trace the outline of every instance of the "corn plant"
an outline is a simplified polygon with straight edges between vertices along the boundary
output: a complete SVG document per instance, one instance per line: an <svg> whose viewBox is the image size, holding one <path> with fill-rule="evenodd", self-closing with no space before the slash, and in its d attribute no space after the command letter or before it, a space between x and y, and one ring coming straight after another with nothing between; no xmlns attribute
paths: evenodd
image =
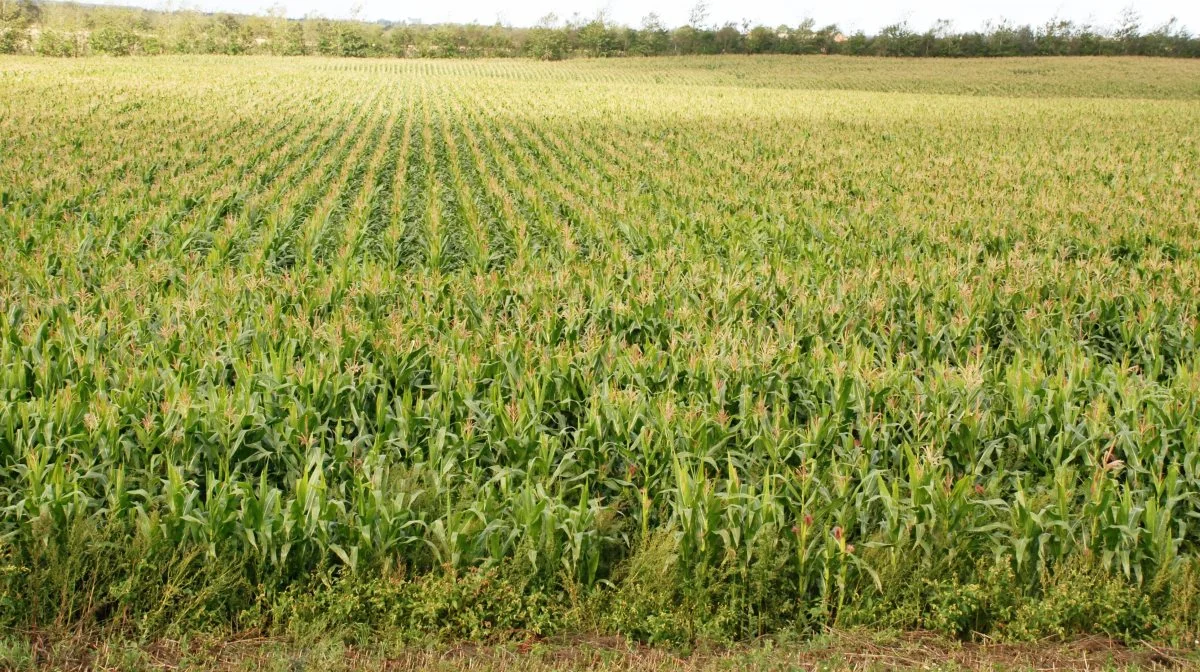
<svg viewBox="0 0 1200 672"><path fill-rule="evenodd" d="M671 577L695 608L739 612L738 636L755 636L789 622L831 626L896 589L884 580L908 572L914 585L977 581L983 563L1011 578L1013 594L1037 598L1058 569L1084 559L1140 591L1192 570L1200 537L1200 314L1197 65L1153 65L1162 86L1148 88L1136 61L1099 74L1091 64L1050 62L1076 84L1052 93L993 64L913 65L917 76L886 87L871 68L798 59L789 70L767 60L532 63L161 58L149 63L9 58L0 64L0 542L23 568L84 524L170 556L202 557L263 590L284 590L323 570L350 577L457 577L520 567L548 595L619 592L624 569L668 539Z"/></svg>

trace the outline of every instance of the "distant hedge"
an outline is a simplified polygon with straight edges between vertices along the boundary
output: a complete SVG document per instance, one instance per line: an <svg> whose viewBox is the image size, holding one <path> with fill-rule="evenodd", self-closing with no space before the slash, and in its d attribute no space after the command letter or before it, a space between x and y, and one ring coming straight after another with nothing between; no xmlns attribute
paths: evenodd
<svg viewBox="0 0 1200 672"><path fill-rule="evenodd" d="M1127 11L1112 29L1058 20L1036 27L999 23L982 32L955 32L945 20L922 32L903 24L891 25L874 34L844 32L836 25L819 27L810 19L795 26L705 25L702 12L694 12L692 24L669 29L652 13L636 29L600 18L562 23L550 14L532 28L471 24L422 24L316 19L291 20L283 17L160 11L22 0L0 3L0 53L36 53L49 56L116 55L179 53L317 55L355 57L531 57L552 60L580 56L602 57L707 54L827 54L918 57L977 57L1087 55L1132 55L1193 58L1200 56L1200 40L1173 20L1157 28L1144 29L1135 13Z"/></svg>

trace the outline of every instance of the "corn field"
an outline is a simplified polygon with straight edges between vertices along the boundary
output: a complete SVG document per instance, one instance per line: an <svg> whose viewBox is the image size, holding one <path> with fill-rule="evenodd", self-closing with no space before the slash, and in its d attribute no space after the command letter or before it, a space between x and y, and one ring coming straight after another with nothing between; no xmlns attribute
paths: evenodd
<svg viewBox="0 0 1200 672"><path fill-rule="evenodd" d="M283 590L312 576L459 576L521 562L550 596L614 593L651 546L664 551L679 583L719 582L741 638L791 623L843 624L852 605L884 600L898 581L963 580L1000 567L1013 594L1043 595L1055 570L1081 561L1141 591L1194 574L1200 535L1200 64L1175 61L1035 59L955 62L723 57L546 63L179 57L61 62L16 57L0 60L0 563L10 621L36 606L19 598L54 546L83 524L164 554L189 552L227 567L251 586ZM793 605L771 617L765 603Z"/></svg>

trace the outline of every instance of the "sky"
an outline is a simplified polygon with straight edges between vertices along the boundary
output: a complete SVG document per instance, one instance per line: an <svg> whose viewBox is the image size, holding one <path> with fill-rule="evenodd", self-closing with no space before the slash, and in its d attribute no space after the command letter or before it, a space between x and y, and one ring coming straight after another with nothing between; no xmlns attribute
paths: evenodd
<svg viewBox="0 0 1200 672"><path fill-rule="evenodd" d="M950 19L955 30L968 31L984 28L988 22L1006 19L1016 24L1041 25L1056 17L1101 26L1116 25L1124 10L1132 7L1140 16L1143 29L1156 27L1173 17L1193 32L1200 32L1200 0L911 0L902 3L883 0L842 0L835 2L808 0L708 0L708 23L721 24L728 21L770 25L794 25L809 17L821 25L836 23L848 32L861 29L869 33L889 24L904 22L921 31L940 19ZM349 18L353 16L367 20L419 20L425 23L496 23L530 27L552 11L563 21L575 15L588 19L603 11L610 20L636 27L649 12L657 13L668 27L686 24L696 0L442 0L436 3L425 0L113 0L97 4L133 5L157 9L185 7L207 11L232 11L240 13L264 13L273 8L282 8L288 16L318 15L330 18Z"/></svg>

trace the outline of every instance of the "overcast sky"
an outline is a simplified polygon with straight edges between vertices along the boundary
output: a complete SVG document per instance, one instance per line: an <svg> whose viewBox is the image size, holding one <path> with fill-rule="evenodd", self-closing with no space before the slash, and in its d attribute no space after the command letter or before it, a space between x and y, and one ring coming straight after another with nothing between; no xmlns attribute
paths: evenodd
<svg viewBox="0 0 1200 672"><path fill-rule="evenodd" d="M1124 9L1134 6L1145 27L1155 27L1174 17L1194 32L1200 29L1200 0L911 0L902 3L883 0L841 0L837 2L818 2L814 0L707 0L709 23L739 22L746 18L753 23L793 25L810 16L820 25L837 23L844 29L872 32L886 25L906 21L915 29L924 29L939 19L950 19L957 30L979 30L989 21L1006 19L1014 23L1040 25L1055 17L1102 26L1115 25ZM298 17L314 14L332 18L346 18L354 14L366 20L420 20L426 23L457 22L503 23L521 26L532 25L551 11L564 20L575 14L589 18L604 10L611 20L636 26L647 13L656 12L669 27L685 24L697 0L440 0L352 0L345 2L330 0L179 0L117 0L106 4L134 5L159 9L181 6L209 11L234 11L242 13L264 13L273 6L281 6L289 16Z"/></svg>

